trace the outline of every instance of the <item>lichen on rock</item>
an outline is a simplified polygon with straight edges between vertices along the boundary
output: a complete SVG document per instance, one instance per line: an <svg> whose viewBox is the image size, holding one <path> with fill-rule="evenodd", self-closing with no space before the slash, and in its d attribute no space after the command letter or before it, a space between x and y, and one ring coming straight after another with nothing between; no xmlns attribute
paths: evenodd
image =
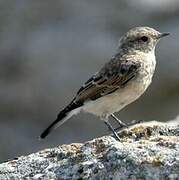
<svg viewBox="0 0 179 180"><path fill-rule="evenodd" d="M145 179L149 180L158 179L179 179L179 128L177 124L152 122L151 122L147 123L142 123L120 131L118 133L121 140L120 142L109 136L105 136L83 143L75 143L67 145L63 145L53 148L40 151L27 156L22 156L11 161L0 164L0 179L48 179L77 180L87 179L94 180L98 179L104 180L115 179L113 180L128 179Z"/></svg>

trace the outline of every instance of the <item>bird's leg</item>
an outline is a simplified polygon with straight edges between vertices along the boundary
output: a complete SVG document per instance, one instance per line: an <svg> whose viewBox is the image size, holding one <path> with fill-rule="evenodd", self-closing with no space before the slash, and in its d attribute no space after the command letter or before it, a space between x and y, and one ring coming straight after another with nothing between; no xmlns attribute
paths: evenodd
<svg viewBox="0 0 179 180"><path fill-rule="evenodd" d="M115 138L119 141L120 141L120 139L118 135L112 126L109 122L110 121L106 120L104 122L107 126L109 130L111 130Z"/></svg>
<svg viewBox="0 0 179 180"><path fill-rule="evenodd" d="M140 120L134 120L130 123L126 124L125 128L126 127L127 129L130 125L131 126L142 123L144 121ZM117 131L121 130L124 126L123 127L121 126L118 127L113 130Z"/></svg>
<svg viewBox="0 0 179 180"><path fill-rule="evenodd" d="M127 127L127 124L124 123L120 120L113 114L111 114L111 117L121 126L117 128L120 128Z"/></svg>

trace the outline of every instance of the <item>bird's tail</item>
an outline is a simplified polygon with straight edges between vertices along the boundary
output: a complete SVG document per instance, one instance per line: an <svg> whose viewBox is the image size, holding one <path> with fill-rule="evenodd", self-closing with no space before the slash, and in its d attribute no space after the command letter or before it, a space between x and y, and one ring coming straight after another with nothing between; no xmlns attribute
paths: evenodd
<svg viewBox="0 0 179 180"><path fill-rule="evenodd" d="M80 106L82 106L82 104L80 103L75 103L73 100L71 103L58 114L57 118L53 123L49 125L47 129L43 131L43 132L40 136L41 139L43 139L53 130L60 126L72 116L76 114L80 111Z"/></svg>

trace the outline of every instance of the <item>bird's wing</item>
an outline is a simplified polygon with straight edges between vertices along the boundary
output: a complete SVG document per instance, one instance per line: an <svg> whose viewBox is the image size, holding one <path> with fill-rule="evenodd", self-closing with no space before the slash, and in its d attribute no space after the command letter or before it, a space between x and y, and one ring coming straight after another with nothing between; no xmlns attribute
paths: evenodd
<svg viewBox="0 0 179 180"><path fill-rule="evenodd" d="M105 65L99 72L94 75L81 87L77 93L77 95L74 100L75 102L79 102L83 103L87 100L95 100L99 98L109 94L116 91L117 89L122 88L132 79L136 77L138 71L140 66L140 64L130 60L119 60L117 61L112 61Z"/></svg>
<svg viewBox="0 0 179 180"><path fill-rule="evenodd" d="M70 104L59 113L57 119L42 133L40 137L43 139L44 138L55 128L61 125L68 119L72 116L69 112L83 105L84 102L88 100L95 100L101 97L111 93L115 91L120 88L124 87L130 80L136 77L138 70L140 66L139 64L130 60L121 60L117 61L114 59L104 66L99 73L98 73L94 75L81 87L77 93L76 97L74 98Z"/></svg>

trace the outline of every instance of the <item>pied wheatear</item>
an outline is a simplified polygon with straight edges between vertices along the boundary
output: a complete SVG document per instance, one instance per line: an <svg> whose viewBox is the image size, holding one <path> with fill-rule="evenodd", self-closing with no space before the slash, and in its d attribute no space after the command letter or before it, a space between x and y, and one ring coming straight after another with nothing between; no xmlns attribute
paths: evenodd
<svg viewBox="0 0 179 180"><path fill-rule="evenodd" d="M145 91L150 84L154 73L156 64L155 53L154 53L157 42L163 37L169 35L169 33L161 33L152 28L148 27L135 27L130 30L120 39L118 48L117 53L113 56L109 62L104 65L100 71L96 73L87 81L82 86L79 90L74 98L68 106L61 111L58 115L56 120L39 136L43 139L54 129L61 125L67 120L74 115L82 111L88 112L98 116L103 120L108 127L113 133L116 138L119 139L117 134L111 125L108 120L109 116L112 116L121 126L125 126L126 124L119 120L113 113L117 112L140 97Z"/></svg>

